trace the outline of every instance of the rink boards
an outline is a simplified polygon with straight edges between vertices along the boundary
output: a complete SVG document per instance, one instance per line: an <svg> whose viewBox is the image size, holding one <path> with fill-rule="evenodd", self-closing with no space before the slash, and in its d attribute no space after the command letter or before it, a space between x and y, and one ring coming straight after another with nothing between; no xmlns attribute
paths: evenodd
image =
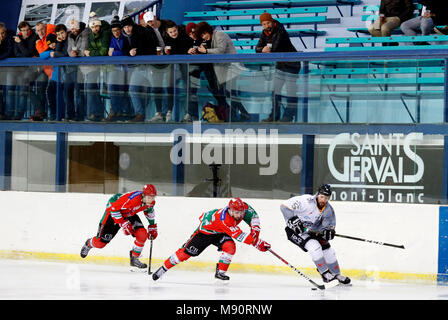
<svg viewBox="0 0 448 320"><path fill-rule="evenodd" d="M343 273L358 279L396 280L415 282L433 282L444 280L448 263L446 249L448 234L448 208L435 205L397 204L332 201L337 220L336 233L383 242L404 245L405 250L341 238L336 238L330 242L335 250ZM55 260L85 263L118 264L127 265L134 238L127 237L120 231L110 244L103 249L92 249L86 259L80 259L79 252L86 239L95 235L107 201L111 195L71 193L46 193L2 191L0 197L3 207L0 228L0 258ZM188 239L199 223L198 219L202 212L226 206L228 199L169 197L158 196L155 209L159 235L154 242L152 267L156 268ZM287 240L284 231L285 223L279 209L282 200L244 199L257 211L261 220L261 237L272 245L273 249L292 264L309 275L317 275L315 268L309 256ZM231 266L233 272L291 273L290 269L269 253L263 253L248 245L237 243L237 250ZM212 245L200 255L176 267L180 269L213 270L220 255ZM142 253L142 260L147 260L149 253L149 241ZM250 230L244 222L239 226L246 231ZM141 213L142 222L148 224Z"/></svg>

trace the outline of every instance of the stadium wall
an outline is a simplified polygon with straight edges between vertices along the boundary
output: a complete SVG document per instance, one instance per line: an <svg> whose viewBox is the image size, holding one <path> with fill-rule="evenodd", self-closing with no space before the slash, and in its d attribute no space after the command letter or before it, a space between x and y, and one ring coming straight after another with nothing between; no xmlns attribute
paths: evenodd
<svg viewBox="0 0 448 320"><path fill-rule="evenodd" d="M446 234L439 234L439 219L447 217L446 212L439 217L439 208L447 209L436 205L392 204L344 202L332 201L336 213L337 233L385 242L405 245L405 250L336 237L331 243L336 252L343 273L356 279L371 280L392 280L426 282L436 282L439 273L445 270L438 262L446 260L443 246L439 249L439 239L446 239ZM110 244L103 249L92 249L87 259L80 259L79 252L86 239L95 235L107 201L111 195L97 194L1 191L0 198L3 207L0 228L0 258L53 260L83 263L95 263L128 265L133 239L120 231ZM228 200L223 198L203 198L165 197L159 196L156 201L156 218L160 236L154 241L152 268L157 268L188 239L198 225L201 212L225 206ZM286 239L284 230L285 224L279 209L282 200L244 199L259 213L262 227L261 237L270 243L276 252L302 271L312 276L317 274L309 256ZM237 250L229 272L258 272L277 273L293 275L293 271L268 252L263 253L248 245L237 243ZM200 256L183 263L175 268L213 271L219 255L214 247L209 247ZM149 241L141 254L144 262L149 255ZM247 231L244 221L240 226ZM145 226L147 220L140 214Z"/></svg>

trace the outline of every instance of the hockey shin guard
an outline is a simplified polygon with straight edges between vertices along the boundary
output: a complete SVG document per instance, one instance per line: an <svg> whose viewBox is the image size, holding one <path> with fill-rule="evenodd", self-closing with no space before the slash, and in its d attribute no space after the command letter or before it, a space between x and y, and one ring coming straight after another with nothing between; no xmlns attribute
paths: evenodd
<svg viewBox="0 0 448 320"><path fill-rule="evenodd" d="M148 234L145 228L138 228L135 232L134 234L136 238L136 239L132 248L132 255L137 258L140 256L147 238L148 238Z"/></svg>
<svg viewBox="0 0 448 320"><path fill-rule="evenodd" d="M313 239L307 242L305 247L310 254L312 259L315 264L317 268L319 273L322 274L328 270L328 267L324 258L322 247L318 241Z"/></svg>
<svg viewBox="0 0 448 320"><path fill-rule="evenodd" d="M334 249L330 247L329 249L323 250L323 255L326 263L331 273L336 275L340 274L340 270L339 266Z"/></svg>
<svg viewBox="0 0 448 320"><path fill-rule="evenodd" d="M234 242L232 241L226 241L222 246L222 252L220 256L218 267L219 270L224 272L228 270L229 266L236 251L236 247Z"/></svg>
<svg viewBox="0 0 448 320"><path fill-rule="evenodd" d="M178 250L172 255L164 262L164 265L167 270L184 261L188 260L191 256L186 253L185 252L184 248L182 248Z"/></svg>

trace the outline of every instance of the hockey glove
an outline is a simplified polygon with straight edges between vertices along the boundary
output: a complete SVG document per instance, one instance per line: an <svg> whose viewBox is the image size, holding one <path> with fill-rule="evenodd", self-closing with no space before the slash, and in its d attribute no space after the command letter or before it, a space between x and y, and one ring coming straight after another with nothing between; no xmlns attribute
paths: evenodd
<svg viewBox="0 0 448 320"><path fill-rule="evenodd" d="M156 239L158 234L157 229L157 224L152 224L154 225L148 225L148 239L152 239L152 240Z"/></svg>
<svg viewBox="0 0 448 320"><path fill-rule="evenodd" d="M335 230L333 228L330 228L323 230L322 234L322 238L326 240L327 241L332 240L335 236Z"/></svg>
<svg viewBox="0 0 448 320"><path fill-rule="evenodd" d="M251 235L253 239L254 239L252 243L256 244L259 238L260 230L260 226L256 225L251 228Z"/></svg>
<svg viewBox="0 0 448 320"><path fill-rule="evenodd" d="M124 221L124 222L119 224L121 228L122 228L125 235L131 235L133 233L133 229L132 224L128 221Z"/></svg>
<svg viewBox="0 0 448 320"><path fill-rule="evenodd" d="M305 230L305 228L301 220L297 217L292 217L294 218L289 219L286 225L296 233L300 234L304 232Z"/></svg>
<svg viewBox="0 0 448 320"><path fill-rule="evenodd" d="M258 240L254 245L257 249L263 252L267 251L271 246L271 245L264 241L260 239L258 239Z"/></svg>

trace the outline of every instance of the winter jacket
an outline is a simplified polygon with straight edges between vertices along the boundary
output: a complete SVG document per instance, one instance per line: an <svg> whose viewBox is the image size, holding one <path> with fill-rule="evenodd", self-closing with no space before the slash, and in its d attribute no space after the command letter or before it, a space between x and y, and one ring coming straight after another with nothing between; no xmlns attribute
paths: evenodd
<svg viewBox="0 0 448 320"><path fill-rule="evenodd" d="M63 41L58 41L56 47L54 55L55 58L63 57L67 57L69 56L68 53L67 48L68 50L68 38Z"/></svg>
<svg viewBox="0 0 448 320"><path fill-rule="evenodd" d="M72 33L69 34L68 38L68 42L67 51L70 57L71 55L72 57L72 52L75 51L77 52L77 57L81 57L85 56L84 50L88 50L89 42L89 35L91 32L89 28L87 28L85 23L81 22L80 23L80 32L76 36ZM72 49L76 48L76 50Z"/></svg>
<svg viewBox="0 0 448 320"><path fill-rule="evenodd" d="M35 44L37 52L40 54L45 51L49 48L46 39L47 35L51 33L55 33L55 25L51 24L47 24L46 27L46 33L44 37L45 38L40 39L39 36Z"/></svg>
<svg viewBox="0 0 448 320"><path fill-rule="evenodd" d="M50 80L54 81L58 81L58 67L54 66L43 66L44 71L47 75ZM50 53L55 51L49 48L41 53L40 54L40 58L46 60L51 58L51 57Z"/></svg>
<svg viewBox="0 0 448 320"><path fill-rule="evenodd" d="M401 23L413 18L415 6L414 5L413 0L381 0L380 6L379 13L385 15L385 17L399 17Z"/></svg>
<svg viewBox="0 0 448 320"><path fill-rule="evenodd" d="M40 39L39 38L36 33L32 32L32 34L28 37L25 40L20 32L18 36L21 40L21 42L17 43L18 42L14 42L14 53L15 57L36 57L40 56L36 49L36 41Z"/></svg>
<svg viewBox="0 0 448 320"><path fill-rule="evenodd" d="M15 56L14 55L14 43L13 36L15 35L13 31L9 30L6 30L7 34L5 38L0 44L0 60L6 59L6 58Z"/></svg>
<svg viewBox="0 0 448 320"><path fill-rule="evenodd" d="M143 27L139 25L134 24L132 34L128 35L124 34L125 38L129 45L131 49L136 48L137 50L136 55L155 55L157 46L158 46L156 38L154 31L151 27Z"/></svg>
<svg viewBox="0 0 448 320"><path fill-rule="evenodd" d="M114 49L112 56L128 56L131 48L128 41L124 38L126 37L122 33L118 39L116 37L112 36L109 48L110 48Z"/></svg>
<svg viewBox="0 0 448 320"><path fill-rule="evenodd" d="M194 43L194 40L185 33L185 28L181 28L184 26L178 26L178 34L177 38L171 38L167 33L164 39L164 42L166 46L171 46L171 53L172 55L181 54L188 54L188 50L193 47Z"/></svg>
<svg viewBox="0 0 448 320"><path fill-rule="evenodd" d="M272 31L269 33L264 30L262 32L259 40L256 46L255 50L257 53L261 53L263 48L269 43L273 44L272 45L271 52L297 52L296 48L294 47L286 30L282 24L274 19ZM299 72L301 67L300 62L277 62L276 68L283 71L295 74Z"/></svg>
<svg viewBox="0 0 448 320"><path fill-rule="evenodd" d="M90 56L107 56L110 43L111 35L110 25L105 20L101 20L102 25L98 34L94 34L92 31L89 35L89 44L88 49L86 49L90 51Z"/></svg>

